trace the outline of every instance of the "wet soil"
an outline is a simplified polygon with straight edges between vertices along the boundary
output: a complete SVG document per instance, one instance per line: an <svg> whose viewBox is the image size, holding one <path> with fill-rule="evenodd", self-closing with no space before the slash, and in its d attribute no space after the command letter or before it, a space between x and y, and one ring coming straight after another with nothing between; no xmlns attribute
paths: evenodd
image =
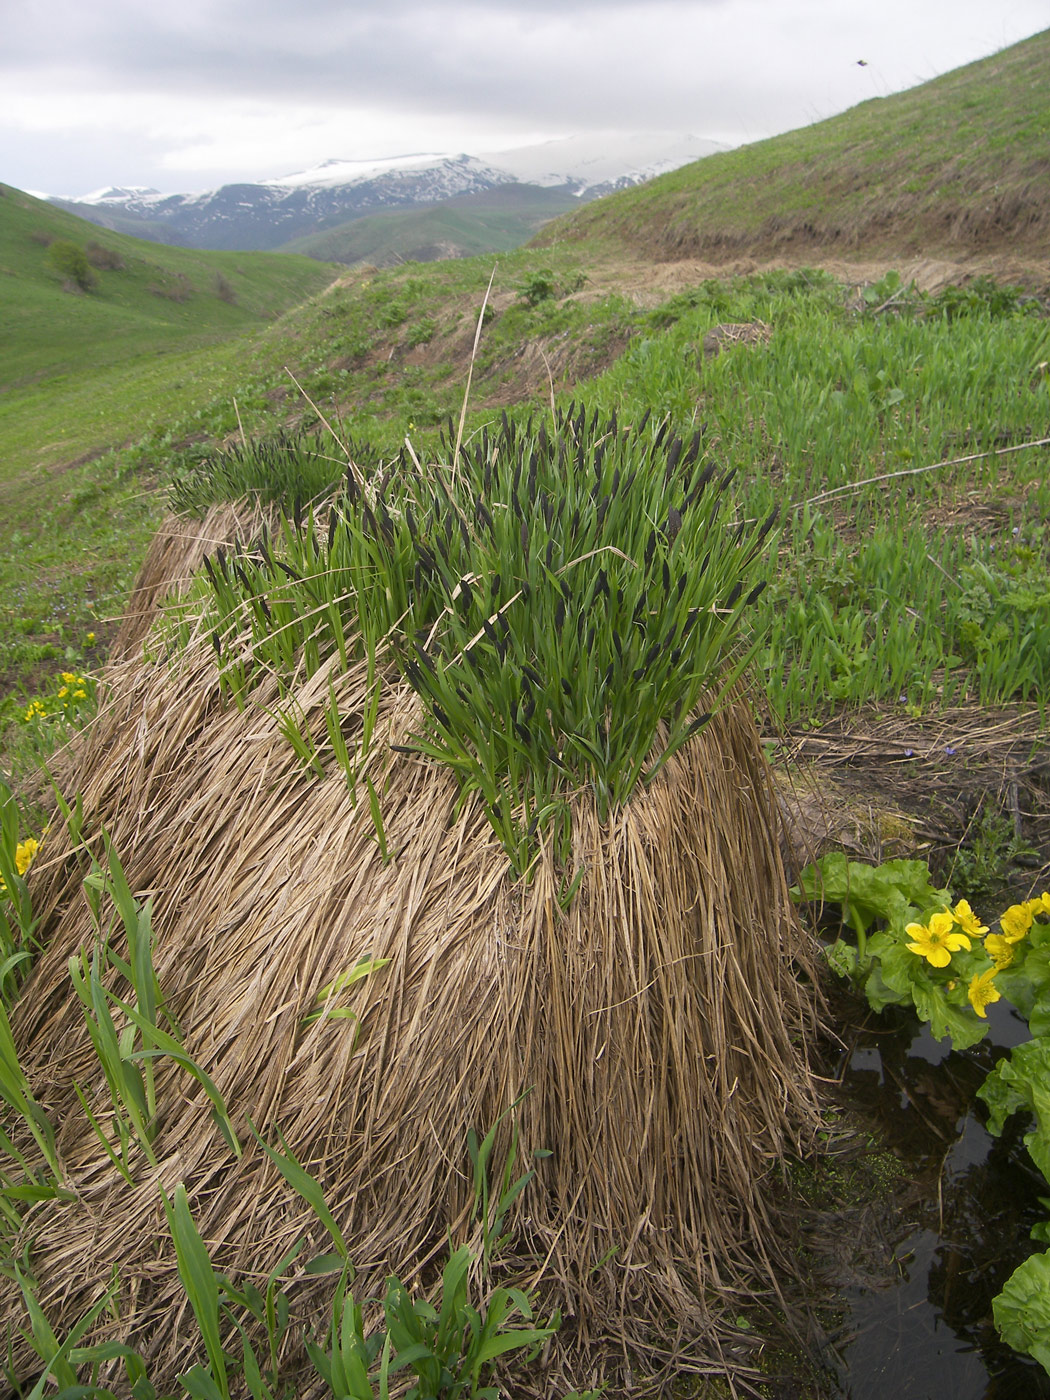
<svg viewBox="0 0 1050 1400"><path fill-rule="evenodd" d="M1047 1186L1028 1159L1022 1140L1025 1123L1010 1119L1002 1137L995 1140L984 1127L985 1113L974 1093L998 1057L1027 1036L1027 1026L1001 1004L990 1009L990 1038L967 1053L952 1052L909 1019L865 1015L860 1004L843 997L836 1011L851 1024L838 1063L835 1097L858 1135L841 1159L840 1200L830 1209L815 1211L809 1225L815 1289L821 1290L826 1310L815 1325L814 1353L821 1375L812 1396L832 1400L1048 1400L1050 1377L1030 1358L1016 1354L999 1341L992 1320L991 1300L1030 1251L1029 1230L1047 1215L1039 1200Z"/></svg>

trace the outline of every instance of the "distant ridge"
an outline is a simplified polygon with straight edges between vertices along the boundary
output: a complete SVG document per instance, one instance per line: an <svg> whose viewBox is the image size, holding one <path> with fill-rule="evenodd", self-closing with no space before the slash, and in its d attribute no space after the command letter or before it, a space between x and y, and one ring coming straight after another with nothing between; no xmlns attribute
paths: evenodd
<svg viewBox="0 0 1050 1400"><path fill-rule="evenodd" d="M1001 252L1047 257L1050 246L1050 30L901 94L866 102L822 123L707 158L551 222L536 237L538 246L561 240L614 239L644 255L670 259L694 257L717 262L743 257L767 258L816 250L827 256L913 255L953 256Z"/></svg>
<svg viewBox="0 0 1050 1400"><path fill-rule="evenodd" d="M632 185L721 148L717 143L687 135L609 133L558 140L481 157L469 154L405 154L373 160L327 160L307 170L260 181L228 184L218 189L188 194L164 194L148 189L109 187L75 199L53 196L51 201L73 214L117 231L188 247L235 250L280 250L294 241L296 248L309 248L307 240L367 215L421 210L512 185L525 185L539 192L558 190L569 198L552 208L547 193L539 193L534 205L546 218L575 200L588 200ZM522 238L530 235L539 219L522 227Z"/></svg>

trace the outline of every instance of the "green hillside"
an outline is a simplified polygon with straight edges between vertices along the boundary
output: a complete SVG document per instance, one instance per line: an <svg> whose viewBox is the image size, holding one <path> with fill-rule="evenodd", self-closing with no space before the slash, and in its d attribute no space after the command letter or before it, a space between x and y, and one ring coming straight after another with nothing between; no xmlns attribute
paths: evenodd
<svg viewBox="0 0 1050 1400"><path fill-rule="evenodd" d="M94 371L147 356L217 343L267 322L333 280L333 269L303 258L246 253L226 254L163 247L102 229L10 187L0 186L0 318L5 328L4 356L0 366L0 390L90 369ZM56 264L56 248L72 244L87 262L83 288Z"/></svg>
<svg viewBox="0 0 1050 1400"><path fill-rule="evenodd" d="M614 239L659 258L811 255L916 254L949 256L999 250L1045 254L1050 230L1050 29L1001 52L901 94L869 101L837 117L775 138L711 156L639 187L600 201L544 229L537 241Z"/></svg>
<svg viewBox="0 0 1050 1400"><path fill-rule="evenodd" d="M288 243L282 251L299 253L345 264L368 263L379 267L406 261L426 261L491 252L503 252L525 243L544 223L578 205L579 200L561 190L549 190L530 185L509 185L475 195L463 196L423 210L390 212L366 216Z"/></svg>

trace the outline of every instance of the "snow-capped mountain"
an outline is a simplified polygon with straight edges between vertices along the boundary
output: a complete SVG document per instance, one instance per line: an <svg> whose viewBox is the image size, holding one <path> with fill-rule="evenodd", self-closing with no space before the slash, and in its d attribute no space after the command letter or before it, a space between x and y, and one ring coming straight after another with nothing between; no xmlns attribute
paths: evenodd
<svg viewBox="0 0 1050 1400"><path fill-rule="evenodd" d="M644 180L720 149L716 143L692 137L610 133L568 138L484 156L419 153L369 160L331 159L309 169L252 183L228 184L214 190L188 194L166 194L140 187L109 187L76 198L52 197L54 202L95 223L162 241L195 247L251 250L276 249L291 241L382 210L413 210L510 184L557 188L585 200Z"/></svg>

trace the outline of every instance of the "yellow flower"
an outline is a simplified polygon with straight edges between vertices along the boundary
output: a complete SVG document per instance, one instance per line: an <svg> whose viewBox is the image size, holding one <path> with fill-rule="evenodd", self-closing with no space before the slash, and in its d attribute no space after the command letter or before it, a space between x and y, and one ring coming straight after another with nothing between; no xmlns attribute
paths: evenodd
<svg viewBox="0 0 1050 1400"><path fill-rule="evenodd" d="M981 924L979 919L973 912L967 900L960 900L951 912L956 922L966 934L974 938L979 938L988 932L988 927Z"/></svg>
<svg viewBox="0 0 1050 1400"><path fill-rule="evenodd" d="M86 692L82 689L77 689L74 693L73 698L78 699L86 699Z"/></svg>
<svg viewBox="0 0 1050 1400"><path fill-rule="evenodd" d="M949 966L952 952L962 949L970 949L971 943L968 936L961 932L954 933L955 920L950 911L946 910L931 916L928 925L912 923L907 925L906 932L914 940L906 944L909 950L924 958L934 967L943 968Z"/></svg>
<svg viewBox="0 0 1050 1400"><path fill-rule="evenodd" d="M999 970L1010 965L1014 957L1014 944L1004 936L996 934L991 934L985 939L984 946L986 951L995 963L995 969Z"/></svg>
<svg viewBox="0 0 1050 1400"><path fill-rule="evenodd" d="M1023 907L1030 912L1033 917L1046 916L1050 916L1050 893L1044 892L1042 895L1028 900Z"/></svg>
<svg viewBox="0 0 1050 1400"><path fill-rule="evenodd" d="M18 874L24 875L35 857L39 848L38 840L29 837L25 842L19 843L16 848L15 863Z"/></svg>
<svg viewBox="0 0 1050 1400"><path fill-rule="evenodd" d="M86 635L86 640L88 645L94 645L96 640L96 635L93 631L89 631Z"/></svg>
<svg viewBox="0 0 1050 1400"><path fill-rule="evenodd" d="M74 673L64 672L60 674L60 679L67 685L76 683L78 679Z"/></svg>
<svg viewBox="0 0 1050 1400"><path fill-rule="evenodd" d="M994 979L997 969L993 968L974 976L968 990L968 998L977 1015L982 1018L986 1017L985 1007L989 1004L999 1001L1001 994L994 985Z"/></svg>
<svg viewBox="0 0 1050 1400"><path fill-rule="evenodd" d="M64 685L57 692L59 698L64 698L68 693L68 687Z"/></svg>
<svg viewBox="0 0 1050 1400"><path fill-rule="evenodd" d="M1014 904L1001 915L1000 920L1003 936L1011 943L1015 943L1024 938L1032 926L1033 918L1031 911L1024 905Z"/></svg>

